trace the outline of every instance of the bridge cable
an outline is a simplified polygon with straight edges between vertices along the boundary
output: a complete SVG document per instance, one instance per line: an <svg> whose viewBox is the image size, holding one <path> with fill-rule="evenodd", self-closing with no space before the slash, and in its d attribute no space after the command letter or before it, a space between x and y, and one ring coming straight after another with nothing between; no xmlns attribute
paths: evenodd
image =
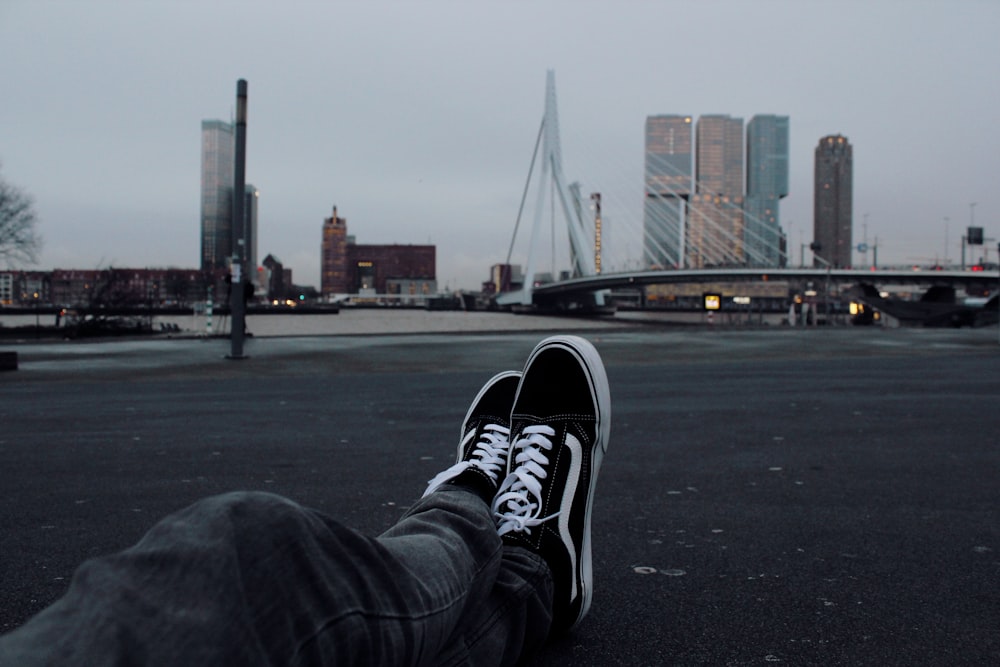
<svg viewBox="0 0 1000 667"><path fill-rule="evenodd" d="M539 129L533 153L529 168L529 172L522 195L516 220L513 235L506 259L506 265L509 266L514 246L524 207L530 186L533 171L539 150L539 146L543 135L545 120L543 116Z"/></svg>

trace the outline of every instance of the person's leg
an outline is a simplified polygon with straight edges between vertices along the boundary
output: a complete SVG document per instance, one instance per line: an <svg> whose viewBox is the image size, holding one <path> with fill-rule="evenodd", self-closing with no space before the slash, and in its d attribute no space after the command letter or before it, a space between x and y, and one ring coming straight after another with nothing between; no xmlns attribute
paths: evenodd
<svg viewBox="0 0 1000 667"><path fill-rule="evenodd" d="M480 498L457 486L437 492L414 506L389 537L366 537L320 514L273 495L238 493L207 499L158 523L138 544L122 553L89 561L76 572L68 594L19 629L0 639L0 664L105 665L134 664L190 665L195 664L427 664L452 637L467 605L489 593L500 567L502 548L489 511Z"/></svg>
<svg viewBox="0 0 1000 667"><path fill-rule="evenodd" d="M534 555L503 549L487 500L493 496L499 466L474 443L485 439L495 451L500 443L483 435L497 432L485 418L475 420L474 437L463 437L463 460L473 460L410 509L397 525L378 538L365 537L322 515L274 495L239 493L207 499L160 522L135 547L113 556L89 561L79 569L66 596L16 631L0 639L0 664L112 665L117 664L445 664L507 664L521 656L523 646L534 647L547 635L552 584L546 564Z"/></svg>
<svg viewBox="0 0 1000 667"><path fill-rule="evenodd" d="M547 638L551 621L552 579L548 566L542 558L526 550L503 546L490 517L492 531L477 531L437 542L436 548L454 548L463 539L479 543L475 550L489 551L491 558L483 563L483 568L465 589L461 605L456 605L449 611L460 611L458 617L449 616L453 634L440 644L439 652L429 665L512 665L538 648ZM411 546L413 550L403 558L410 568L409 579L424 580L435 575L421 570L427 564L423 529L409 519L397 524L379 538L384 543L404 553ZM430 515L420 507L436 496L440 504L440 496L460 496L467 501L470 496L481 502L478 497L456 487L443 487L422 500L415 508L421 522L439 523L438 508L432 509ZM488 513L490 506L481 503Z"/></svg>
<svg viewBox="0 0 1000 667"><path fill-rule="evenodd" d="M434 665L511 665L538 648L547 637L551 620L552 578L547 563L537 555L523 549L503 546L491 589L475 593L452 638L434 661ZM463 486L476 492L488 508L496 494L499 480L506 472L508 463L510 415L521 376L519 372L509 371L495 375L477 395L463 421L457 455L458 462L429 481L425 497L453 485ZM481 534L479 538L500 541L495 529L491 534ZM396 525L385 535L391 535L408 528Z"/></svg>

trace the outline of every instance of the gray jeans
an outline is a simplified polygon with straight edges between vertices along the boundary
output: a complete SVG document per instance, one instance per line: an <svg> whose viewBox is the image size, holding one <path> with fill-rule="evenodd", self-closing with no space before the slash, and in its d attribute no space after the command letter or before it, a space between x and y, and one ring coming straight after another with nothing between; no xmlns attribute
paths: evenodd
<svg viewBox="0 0 1000 667"><path fill-rule="evenodd" d="M118 554L87 561L78 570L66 595L21 627L0 638L0 666L61 665L411 665L510 665L545 641L551 618L552 584L549 569L533 552L501 545L487 504L474 493L447 485L414 505L392 528L377 538L364 536L321 514L273 494L235 493L206 499L159 522L137 545Z"/></svg>

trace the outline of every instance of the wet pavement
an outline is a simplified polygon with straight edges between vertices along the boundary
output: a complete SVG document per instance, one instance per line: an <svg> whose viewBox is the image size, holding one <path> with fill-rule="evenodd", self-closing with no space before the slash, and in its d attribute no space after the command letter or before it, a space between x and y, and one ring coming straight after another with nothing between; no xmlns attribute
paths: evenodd
<svg viewBox="0 0 1000 667"><path fill-rule="evenodd" d="M613 400L612 436L594 508L595 597L591 613L573 634L550 644L533 665L765 664L996 664L1000 659L1000 350L996 330L727 329L614 326L586 330L606 361ZM0 346L18 351L20 370L0 373L0 629L8 631L61 595L81 560L131 545L159 518L206 495L237 489L265 490L289 496L373 534L385 529L422 491L426 480L451 463L459 422L479 385L497 369L518 367L544 332L264 338L248 342L248 360L226 360L227 342L198 339Z"/></svg>

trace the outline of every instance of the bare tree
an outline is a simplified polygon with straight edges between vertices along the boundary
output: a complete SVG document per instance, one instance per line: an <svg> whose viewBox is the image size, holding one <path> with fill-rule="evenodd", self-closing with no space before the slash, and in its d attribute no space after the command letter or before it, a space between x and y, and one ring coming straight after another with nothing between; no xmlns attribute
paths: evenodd
<svg viewBox="0 0 1000 667"><path fill-rule="evenodd" d="M0 261L7 263L18 261L36 263L41 245L41 239L35 228L37 220L32 198L18 187L9 184L0 177Z"/></svg>

